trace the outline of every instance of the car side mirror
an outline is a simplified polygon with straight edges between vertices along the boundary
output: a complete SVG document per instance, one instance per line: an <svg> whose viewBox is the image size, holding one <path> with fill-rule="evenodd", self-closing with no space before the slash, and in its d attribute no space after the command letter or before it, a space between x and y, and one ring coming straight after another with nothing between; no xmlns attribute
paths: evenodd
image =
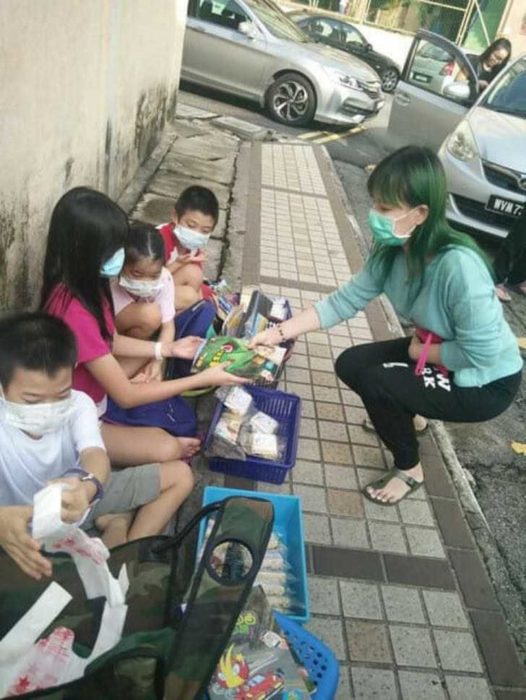
<svg viewBox="0 0 526 700"><path fill-rule="evenodd" d="M251 39L255 39L257 37L258 33L257 29L253 22L247 21L241 21L237 28L237 30L246 36Z"/></svg>
<svg viewBox="0 0 526 700"><path fill-rule="evenodd" d="M368 43L365 46L365 50L368 52L373 50L373 48L372 44Z"/></svg>
<svg viewBox="0 0 526 700"><path fill-rule="evenodd" d="M467 81L457 81L449 84L444 87L443 92L444 96L451 98L455 100L464 102L470 99L471 92L469 84Z"/></svg>

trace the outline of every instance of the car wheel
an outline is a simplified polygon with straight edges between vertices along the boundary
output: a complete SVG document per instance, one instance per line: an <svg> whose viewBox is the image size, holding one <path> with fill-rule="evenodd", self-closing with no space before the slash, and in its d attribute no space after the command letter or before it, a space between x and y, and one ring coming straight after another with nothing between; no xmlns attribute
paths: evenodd
<svg viewBox="0 0 526 700"><path fill-rule="evenodd" d="M301 126L309 123L314 116L316 104L316 97L313 87L307 79L296 73L286 73L279 77L270 87L267 94L267 106L272 116L276 121L293 126Z"/></svg>
<svg viewBox="0 0 526 700"><path fill-rule="evenodd" d="M383 91L389 93L394 91L398 82L399 78L399 72L394 68L386 68L380 75L381 82Z"/></svg>

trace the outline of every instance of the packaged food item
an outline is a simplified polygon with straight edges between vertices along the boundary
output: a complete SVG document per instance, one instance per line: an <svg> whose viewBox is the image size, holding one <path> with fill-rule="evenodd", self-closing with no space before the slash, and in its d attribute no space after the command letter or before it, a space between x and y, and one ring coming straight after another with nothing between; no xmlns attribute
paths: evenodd
<svg viewBox="0 0 526 700"><path fill-rule="evenodd" d="M251 429L255 432L274 435L276 434L279 428L279 423L275 419L261 411L259 411L250 418L249 423Z"/></svg>
<svg viewBox="0 0 526 700"><path fill-rule="evenodd" d="M256 586L252 590L246 605L238 620L208 688L210 700L286 700L308 700L315 687L303 666L288 643L285 635L277 624L271 611L268 599L260 587Z"/></svg>
<svg viewBox="0 0 526 700"><path fill-rule="evenodd" d="M228 409L232 412L240 416L246 416L249 412L253 403L252 395L241 387L235 386L233 387L220 387L215 393L216 396L224 405Z"/></svg>
<svg viewBox="0 0 526 700"><path fill-rule="evenodd" d="M246 453L240 443L240 435L243 423L243 418L232 412L224 411L223 412L215 427L211 440L206 450L206 455L231 459L246 460Z"/></svg>
<svg viewBox="0 0 526 700"><path fill-rule="evenodd" d="M281 322L287 319L289 309L288 308L288 300L284 297L274 297L270 312L270 318L279 322Z"/></svg>
<svg viewBox="0 0 526 700"><path fill-rule="evenodd" d="M225 336L219 336L205 340L198 349L194 358L191 371L198 372L225 362L229 363L226 371L237 376L255 379L262 379L267 382L272 382L277 376L286 352L284 348L272 348L264 346L258 346L254 349L249 349L247 340Z"/></svg>
<svg viewBox="0 0 526 700"><path fill-rule="evenodd" d="M250 455L257 456L270 461L276 461L279 456L278 440L276 435L261 433L252 433L248 451Z"/></svg>

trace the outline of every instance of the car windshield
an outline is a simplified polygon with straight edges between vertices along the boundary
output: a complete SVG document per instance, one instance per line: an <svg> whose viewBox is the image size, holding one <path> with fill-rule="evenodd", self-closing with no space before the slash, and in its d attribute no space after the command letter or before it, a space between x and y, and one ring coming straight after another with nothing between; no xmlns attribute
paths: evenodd
<svg viewBox="0 0 526 700"><path fill-rule="evenodd" d="M304 43L309 41L306 35L271 1L267 0L244 0L246 5L256 14L258 18L272 34L278 38L291 40Z"/></svg>
<svg viewBox="0 0 526 700"><path fill-rule="evenodd" d="M503 74L488 91L487 95L481 104L491 110L521 117L526 119L526 56L514 64L507 70Z"/></svg>

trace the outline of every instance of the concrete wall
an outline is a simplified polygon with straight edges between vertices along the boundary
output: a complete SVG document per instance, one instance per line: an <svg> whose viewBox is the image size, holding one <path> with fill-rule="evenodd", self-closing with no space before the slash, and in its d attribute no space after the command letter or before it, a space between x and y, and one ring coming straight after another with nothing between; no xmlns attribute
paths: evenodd
<svg viewBox="0 0 526 700"><path fill-rule="evenodd" d="M82 184L101 189L113 197L118 196L155 145L165 123L173 117L179 78L187 0L0 0L0 308L25 307L36 300L40 283L44 250L51 210L58 199L67 189Z"/></svg>
<svg viewBox="0 0 526 700"><path fill-rule="evenodd" d="M511 41L513 49L512 55L515 58L526 52L526 2L523 0L511 0L508 4L499 28L498 36L505 36Z"/></svg>

